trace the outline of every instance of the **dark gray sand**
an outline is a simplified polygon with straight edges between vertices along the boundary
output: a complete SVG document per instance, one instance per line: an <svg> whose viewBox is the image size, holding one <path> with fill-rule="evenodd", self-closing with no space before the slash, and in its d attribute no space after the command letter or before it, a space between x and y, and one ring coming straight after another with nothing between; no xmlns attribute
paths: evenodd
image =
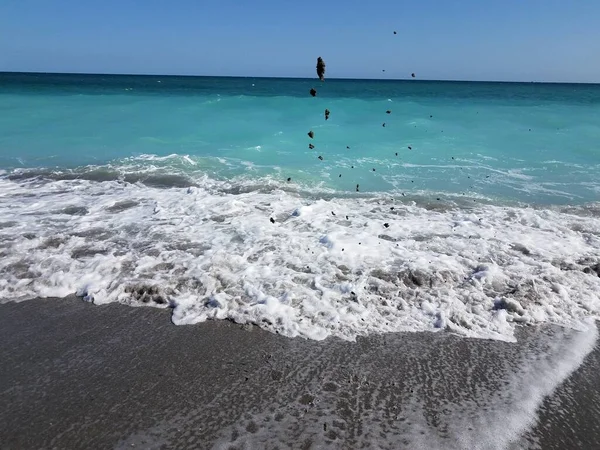
<svg viewBox="0 0 600 450"><path fill-rule="evenodd" d="M222 321L190 326L173 326L167 310L116 305L96 306L73 298L38 300L0 305L0 445L1 449L180 448L412 448L502 448L587 449L600 448L600 353L597 347L580 363L594 343L596 332L578 332L556 328L523 328L518 332L518 344L460 338L444 333L402 333L360 338L355 343L332 339L320 342L285 338L248 326Z"/></svg>

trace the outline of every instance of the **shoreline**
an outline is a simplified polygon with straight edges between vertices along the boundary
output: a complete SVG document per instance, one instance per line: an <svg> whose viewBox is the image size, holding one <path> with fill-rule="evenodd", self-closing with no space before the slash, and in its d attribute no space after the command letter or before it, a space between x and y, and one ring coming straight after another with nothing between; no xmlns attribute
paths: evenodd
<svg viewBox="0 0 600 450"><path fill-rule="evenodd" d="M240 326L228 321L209 321L198 325L174 326L165 310L117 305L91 305L73 297L62 299L39 299L0 305L0 336L2 340L0 376L0 439L5 449L52 448L271 448L290 445L299 448L443 448L590 448L600 441L600 351L594 337L557 327L519 328L518 343L461 338L445 333L394 333L358 338L355 343L332 338L321 341L287 338L250 326ZM564 383L555 376L574 361L584 345L595 346ZM538 394L557 383L558 388L541 402ZM530 425L518 438L521 425Z"/></svg>

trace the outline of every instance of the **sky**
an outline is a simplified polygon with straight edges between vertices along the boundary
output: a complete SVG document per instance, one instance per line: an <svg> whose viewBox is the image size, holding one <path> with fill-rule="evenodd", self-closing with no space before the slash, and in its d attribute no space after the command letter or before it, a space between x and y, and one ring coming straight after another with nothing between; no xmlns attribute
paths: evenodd
<svg viewBox="0 0 600 450"><path fill-rule="evenodd" d="M314 77L316 56L322 56L327 64L327 76L331 78L409 78L414 71L419 79L579 82L600 82L600 0L380 0L371 2L354 0L144 0L0 0L0 71L15 71L246 76Z"/></svg>

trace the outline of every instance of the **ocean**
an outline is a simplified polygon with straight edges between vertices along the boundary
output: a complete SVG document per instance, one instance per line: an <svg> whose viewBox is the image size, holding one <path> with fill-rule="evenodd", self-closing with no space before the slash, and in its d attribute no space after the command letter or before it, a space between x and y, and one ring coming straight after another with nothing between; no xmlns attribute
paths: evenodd
<svg viewBox="0 0 600 450"><path fill-rule="evenodd" d="M0 302L75 295L99 305L112 302L170 308L174 324L192 324L216 318L256 324L270 332L319 340L331 336L347 339L382 332L445 330L462 336L515 341L515 324L555 324L584 330L600 313L600 85L566 84L290 79L38 74L2 73L0 83Z"/></svg>

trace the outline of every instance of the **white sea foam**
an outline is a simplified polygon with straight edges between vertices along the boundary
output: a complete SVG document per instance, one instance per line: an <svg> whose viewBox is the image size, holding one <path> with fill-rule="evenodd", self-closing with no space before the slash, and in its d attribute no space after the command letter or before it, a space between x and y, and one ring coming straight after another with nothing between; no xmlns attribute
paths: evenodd
<svg viewBox="0 0 600 450"><path fill-rule="evenodd" d="M513 323L555 323L575 327L583 317L597 317L600 309L600 258L600 220L596 214L472 204L470 208L439 204L392 202L386 197L358 196L315 198L280 189L250 189L242 184L222 183L203 177L195 187L163 189L116 181L64 180L52 181L0 179L0 299L7 301L43 296L63 296L75 293L98 304L116 301L133 305L172 306L175 324L191 324L214 318L257 323L263 328L286 335L320 339L333 335L348 339L367 333L407 330L449 330L466 336L513 340Z"/></svg>

